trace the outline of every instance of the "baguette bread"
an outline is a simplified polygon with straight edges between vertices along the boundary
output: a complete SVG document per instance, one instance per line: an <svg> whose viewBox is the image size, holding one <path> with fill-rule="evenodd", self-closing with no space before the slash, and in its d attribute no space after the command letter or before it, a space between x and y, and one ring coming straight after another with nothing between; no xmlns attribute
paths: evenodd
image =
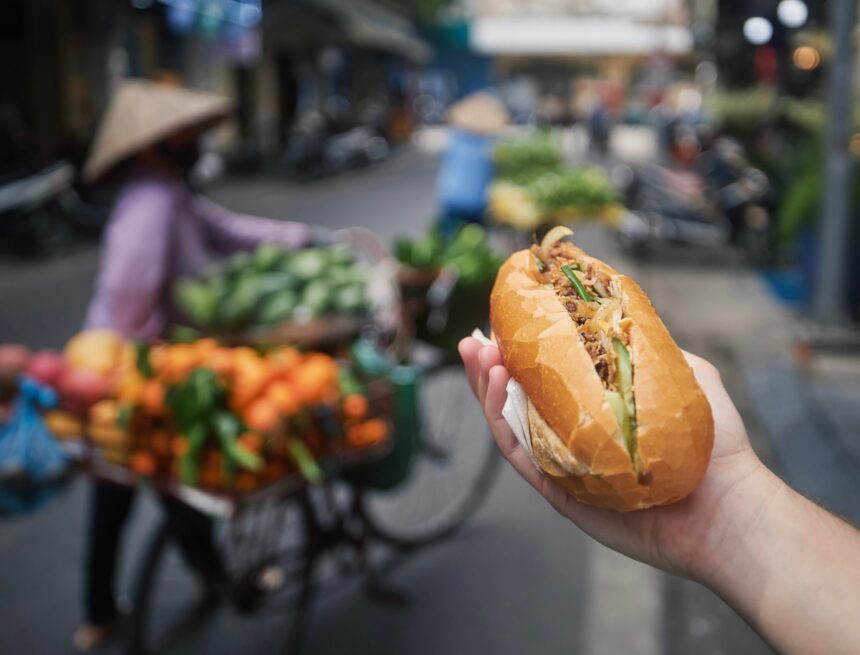
<svg viewBox="0 0 860 655"><path fill-rule="evenodd" d="M534 249L515 252L501 267L490 299L491 325L505 365L511 376L522 386L529 399L528 414L533 455L540 468L586 504L625 511L674 502L690 494L704 476L712 450L714 429L710 406L683 355L641 288L632 280L567 242L563 244L564 261L573 262L608 297L593 301L598 307L607 300L620 299L621 327L617 329L617 338L626 341L635 399L634 431L626 442L618 415L606 398L614 382L600 375L570 306L582 302L570 293L566 300L547 280L554 263L543 266Z"/></svg>

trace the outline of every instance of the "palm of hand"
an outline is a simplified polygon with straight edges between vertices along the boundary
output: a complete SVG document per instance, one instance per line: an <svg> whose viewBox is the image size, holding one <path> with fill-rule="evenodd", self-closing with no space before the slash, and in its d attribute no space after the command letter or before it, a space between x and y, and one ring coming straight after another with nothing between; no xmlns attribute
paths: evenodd
<svg viewBox="0 0 860 655"><path fill-rule="evenodd" d="M713 544L743 538L743 532L750 526L741 523L761 499L760 489L752 488L761 479L756 473L763 467L750 447L743 424L714 367L703 359L688 354L687 358L711 405L715 423L715 445L708 471L701 485L687 498L675 504L629 513L620 513L586 506L536 469L518 443L501 414L506 397L505 387L509 377L501 362L497 347L483 346L475 339L466 339L461 343L460 350L471 386L481 404L496 441L504 455L522 476L550 502L555 509L603 544L634 558L679 575L695 576L697 564Z"/></svg>

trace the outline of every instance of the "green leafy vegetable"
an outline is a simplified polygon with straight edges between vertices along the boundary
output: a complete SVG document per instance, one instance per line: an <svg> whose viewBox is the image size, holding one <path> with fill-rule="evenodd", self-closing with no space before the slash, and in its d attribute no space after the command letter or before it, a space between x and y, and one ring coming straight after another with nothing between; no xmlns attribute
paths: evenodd
<svg viewBox="0 0 860 655"><path fill-rule="evenodd" d="M494 162L496 169L496 178L521 185L528 184L546 172L558 169L562 164L561 149L548 132L536 132L528 137L499 143L494 150Z"/></svg>
<svg viewBox="0 0 860 655"><path fill-rule="evenodd" d="M451 267L457 271L459 285L467 287L481 286L488 281L493 280L504 259L503 255L490 248L486 231L480 225L470 224L463 226L448 242L443 239L435 227L426 235L414 240L402 238L395 241L393 250L396 258L403 264L412 268L427 269L439 269L445 267Z"/></svg>
<svg viewBox="0 0 860 655"><path fill-rule="evenodd" d="M295 438L290 438L287 442L287 448L289 453L295 462L301 473L309 482L316 483L322 480L323 476L323 471L303 442Z"/></svg>
<svg viewBox="0 0 860 655"><path fill-rule="evenodd" d="M271 326L294 319L296 308L304 304L315 317L330 311L365 313L369 306L366 298L367 270L357 262L347 245L335 245L328 248L313 248L297 251L289 251L273 244L263 244L251 253L240 253L229 258L201 281L181 280L173 288L175 299L187 318L199 329L212 332L235 333L259 326Z"/></svg>
<svg viewBox="0 0 860 655"><path fill-rule="evenodd" d="M580 167L578 168L565 168L543 174L531 181L526 187L538 208L547 213L574 208L580 211L598 211L618 202L618 197L611 183L601 169L594 167Z"/></svg>
<svg viewBox="0 0 860 655"><path fill-rule="evenodd" d="M240 420L226 408L226 396L213 371L206 369L198 369L191 372L184 383L170 387L167 392L166 401L171 410L179 432L185 435L188 441L188 449L180 462L180 478L186 484L193 485L197 483L199 461L204 445L211 436L217 439L223 455L225 471L229 475L236 466L257 471L263 464L262 458L239 445L238 438L245 428Z"/></svg>
<svg viewBox="0 0 860 655"><path fill-rule="evenodd" d="M143 378L148 379L152 378L154 374L154 370L150 360L150 348L149 344L143 342L139 342L135 345L136 353L136 367L138 372Z"/></svg>

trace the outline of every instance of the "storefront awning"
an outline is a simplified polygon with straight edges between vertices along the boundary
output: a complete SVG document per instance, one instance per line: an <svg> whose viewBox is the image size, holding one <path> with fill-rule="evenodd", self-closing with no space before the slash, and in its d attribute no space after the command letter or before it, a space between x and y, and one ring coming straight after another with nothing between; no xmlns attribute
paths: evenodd
<svg viewBox="0 0 860 655"><path fill-rule="evenodd" d="M341 24L342 28L350 40L357 45L394 52L412 61L419 62L426 61L433 54L430 46L417 35L411 23L405 18L391 10L368 0L313 0L310 4L331 12Z"/></svg>
<svg viewBox="0 0 860 655"><path fill-rule="evenodd" d="M685 54L693 49L693 37L689 30L683 26L639 22L619 17L535 16L489 16L474 20L470 35L470 46L478 53L487 55L536 56L643 55L659 51L671 54Z"/></svg>

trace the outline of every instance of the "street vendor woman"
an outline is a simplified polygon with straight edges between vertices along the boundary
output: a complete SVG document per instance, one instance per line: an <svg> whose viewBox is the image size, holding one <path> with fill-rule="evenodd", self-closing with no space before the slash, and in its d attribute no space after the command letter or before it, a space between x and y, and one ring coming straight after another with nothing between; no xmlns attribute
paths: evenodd
<svg viewBox="0 0 860 655"><path fill-rule="evenodd" d="M299 247L311 241L311 229L303 224L238 215L210 202L194 191L188 179L198 156L198 142L203 134L231 114L232 102L222 96L139 80L128 80L121 84L113 96L99 126L84 172L84 181L112 184L117 190L115 205L104 235L101 267L86 320L86 328L107 327L130 339L152 340L165 336L168 326L182 319L169 291L175 278L200 276L214 259L270 241L288 248ZM82 652L93 650L117 631L120 616L115 601L116 560L120 536L132 503L134 490L96 481L92 495L87 552L85 563L84 623L74 634L74 644ZM218 564L211 540L212 523L197 513L182 516L179 540L186 560L200 576L202 592L211 591L211 575ZM191 512L165 500L167 511Z"/></svg>

